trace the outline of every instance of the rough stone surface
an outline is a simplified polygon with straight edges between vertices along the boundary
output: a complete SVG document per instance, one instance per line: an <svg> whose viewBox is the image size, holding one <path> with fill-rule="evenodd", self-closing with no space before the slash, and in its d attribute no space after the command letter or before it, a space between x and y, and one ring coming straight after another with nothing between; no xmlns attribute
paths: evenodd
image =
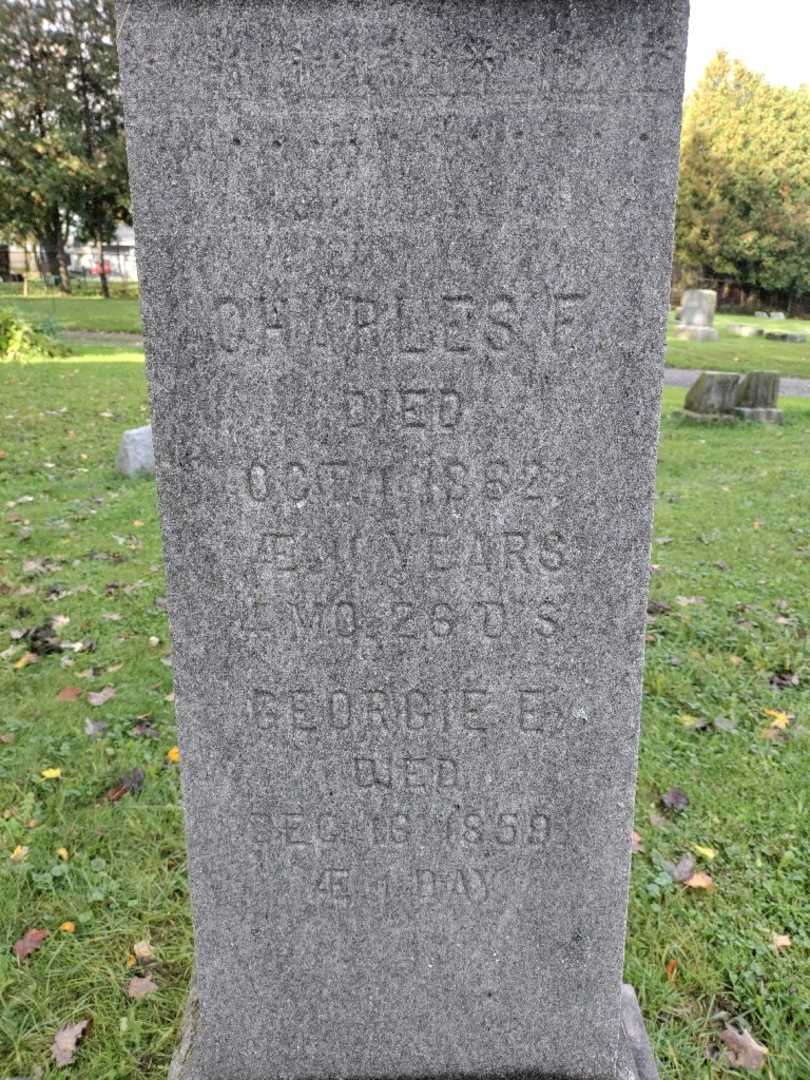
<svg viewBox="0 0 810 1080"><path fill-rule="evenodd" d="M771 372L749 372L742 377L737 386L735 397L735 405L739 407L775 408L778 402L780 382L779 374Z"/></svg>
<svg viewBox="0 0 810 1080"><path fill-rule="evenodd" d="M659 1080L659 1074L646 1031L638 1000L632 986L624 984L621 990L621 1029L615 1076L616 1080ZM168 1072L167 1080L195 1080L193 1060L193 1048L199 1037L200 1017L200 1002L195 978L193 979L186 1004L181 1029L180 1039Z"/></svg>
<svg viewBox="0 0 810 1080"><path fill-rule="evenodd" d="M735 407L735 416L740 419L751 422L774 424L782 424L784 421L784 415L782 411L777 408L759 407Z"/></svg>
<svg viewBox="0 0 810 1080"><path fill-rule="evenodd" d="M714 327L700 326L693 326L676 324L674 335L677 339L697 341L716 341L719 337L719 333Z"/></svg>
<svg viewBox="0 0 810 1080"><path fill-rule="evenodd" d="M749 324L728 324L726 328L728 332L736 336L745 337L757 337L763 335L763 329Z"/></svg>
<svg viewBox="0 0 810 1080"><path fill-rule="evenodd" d="M770 313L769 317L773 320L786 320L786 312L776 311Z"/></svg>
<svg viewBox="0 0 810 1080"><path fill-rule="evenodd" d="M768 312L762 311L755 311L754 315L758 318L765 318L765 319L769 318Z"/></svg>
<svg viewBox="0 0 810 1080"><path fill-rule="evenodd" d="M689 412L697 414L733 414L736 403L736 396L741 377L738 373L705 371L688 390L684 407Z"/></svg>
<svg viewBox="0 0 810 1080"><path fill-rule="evenodd" d="M807 342L807 335L801 333L797 333L773 331L769 331L764 334L766 339L784 342L802 344Z"/></svg>
<svg viewBox="0 0 810 1080"><path fill-rule="evenodd" d="M699 327L712 327L716 310L717 300L717 294L715 290L701 289L689 289L684 291L679 318L679 322L686 326Z"/></svg>
<svg viewBox="0 0 810 1080"><path fill-rule="evenodd" d="M119 447L116 459L116 467L119 472L128 477L134 477L138 475L152 475L155 471L155 460L151 424L137 428L126 430L123 434Z"/></svg>
<svg viewBox="0 0 810 1080"><path fill-rule="evenodd" d="M587 1078L619 1076L622 961L654 473L687 15L686 0L513 0L429 3L131 1L120 5L119 31L172 630L200 1003L198 1033L188 1059L192 1080L514 1074Z"/></svg>

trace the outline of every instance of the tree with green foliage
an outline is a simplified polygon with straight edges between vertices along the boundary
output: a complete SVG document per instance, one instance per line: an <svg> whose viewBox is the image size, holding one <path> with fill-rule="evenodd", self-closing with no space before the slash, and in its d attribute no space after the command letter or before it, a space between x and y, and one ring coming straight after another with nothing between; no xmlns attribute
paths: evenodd
<svg viewBox="0 0 810 1080"><path fill-rule="evenodd" d="M63 292L71 291L65 244L72 228L80 239L92 241L98 248L102 293L109 295L101 245L111 241L118 221L129 221L129 199L121 101L118 80L113 0L0 0L0 232L19 240L34 234L45 253L50 273L58 275Z"/></svg>
<svg viewBox="0 0 810 1080"><path fill-rule="evenodd" d="M789 298L810 294L810 88L793 89L768 84L765 79L721 52L713 59L686 104L683 127L676 228L676 257L687 279L725 278L750 289L780 292Z"/></svg>

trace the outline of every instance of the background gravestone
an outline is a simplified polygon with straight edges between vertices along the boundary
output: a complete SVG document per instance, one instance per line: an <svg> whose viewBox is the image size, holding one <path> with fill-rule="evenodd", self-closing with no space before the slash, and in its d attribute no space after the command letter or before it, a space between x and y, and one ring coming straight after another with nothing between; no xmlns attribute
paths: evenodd
<svg viewBox="0 0 810 1080"><path fill-rule="evenodd" d="M684 404L685 414L688 418L704 421L734 422L738 390L741 380L740 373L707 371L702 373L689 389L686 395Z"/></svg>
<svg viewBox="0 0 810 1080"><path fill-rule="evenodd" d="M783 423L784 417L782 411L778 409L780 377L776 372L751 372L743 376L735 391L735 414L739 419L764 423Z"/></svg>
<svg viewBox="0 0 810 1080"><path fill-rule="evenodd" d="M200 1000L179 1067L194 1080L519 1074L589 1078L655 1074L632 1019L620 1023L622 963L652 504L687 16L686 0L442 2L198 2L135 0L119 5L119 33L172 631Z"/></svg>
<svg viewBox="0 0 810 1080"><path fill-rule="evenodd" d="M713 290L689 289L684 291L679 317L675 330L676 338L700 341L709 340L717 340L719 333L713 326L718 294Z"/></svg>

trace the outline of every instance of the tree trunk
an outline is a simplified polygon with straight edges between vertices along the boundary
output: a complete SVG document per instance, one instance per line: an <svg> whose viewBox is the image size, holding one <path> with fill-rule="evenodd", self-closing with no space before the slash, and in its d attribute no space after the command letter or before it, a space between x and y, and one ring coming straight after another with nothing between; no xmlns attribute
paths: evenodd
<svg viewBox="0 0 810 1080"><path fill-rule="evenodd" d="M71 294L72 290L68 267L68 263L64 245L60 234L57 251L59 275L59 286L61 291L66 294Z"/></svg>
<svg viewBox="0 0 810 1080"><path fill-rule="evenodd" d="M104 253L103 242L101 238L97 238L97 245L99 268L99 278L101 289L102 297L106 299L110 299L110 292L104 257Z"/></svg>

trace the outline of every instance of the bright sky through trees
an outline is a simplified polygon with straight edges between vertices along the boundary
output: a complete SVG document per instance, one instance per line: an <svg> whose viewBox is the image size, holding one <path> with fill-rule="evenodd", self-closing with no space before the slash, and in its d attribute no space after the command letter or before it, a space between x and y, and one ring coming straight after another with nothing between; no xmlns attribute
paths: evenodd
<svg viewBox="0 0 810 1080"><path fill-rule="evenodd" d="M699 79L707 64L719 49L723 49L733 58L741 60L749 68L764 75L769 82L796 87L803 83L810 84L810 4L807 0L692 0L685 88L690 91Z"/></svg>

